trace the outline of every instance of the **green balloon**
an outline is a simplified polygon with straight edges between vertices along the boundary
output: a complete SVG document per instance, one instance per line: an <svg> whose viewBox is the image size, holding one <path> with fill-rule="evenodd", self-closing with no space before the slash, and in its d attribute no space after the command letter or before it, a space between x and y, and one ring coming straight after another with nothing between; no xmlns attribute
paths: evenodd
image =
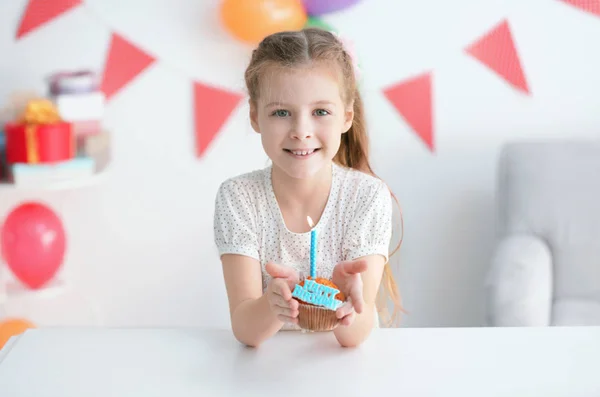
<svg viewBox="0 0 600 397"><path fill-rule="evenodd" d="M332 26L328 24L322 19L317 17L311 16L309 16L306 24L305 27L314 27L319 28L332 32L338 32Z"/></svg>

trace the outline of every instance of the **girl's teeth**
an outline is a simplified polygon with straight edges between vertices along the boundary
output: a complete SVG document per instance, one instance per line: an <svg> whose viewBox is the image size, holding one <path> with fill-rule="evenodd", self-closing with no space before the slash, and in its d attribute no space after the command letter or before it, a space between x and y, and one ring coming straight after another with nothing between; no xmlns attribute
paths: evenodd
<svg viewBox="0 0 600 397"><path fill-rule="evenodd" d="M310 154L315 151L314 150L313 148L313 150L305 151L292 151L292 152L294 155L303 156Z"/></svg>

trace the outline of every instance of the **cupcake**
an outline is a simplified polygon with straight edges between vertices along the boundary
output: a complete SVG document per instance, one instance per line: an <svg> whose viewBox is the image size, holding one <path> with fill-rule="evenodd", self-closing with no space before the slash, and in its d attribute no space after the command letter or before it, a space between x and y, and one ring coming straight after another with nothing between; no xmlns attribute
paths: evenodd
<svg viewBox="0 0 600 397"><path fill-rule="evenodd" d="M337 327L339 320L336 316L336 311L345 301L345 296L334 283L327 279L318 277L314 279L308 277L295 286L292 296L299 302L298 326L304 330L319 332L332 330Z"/></svg>

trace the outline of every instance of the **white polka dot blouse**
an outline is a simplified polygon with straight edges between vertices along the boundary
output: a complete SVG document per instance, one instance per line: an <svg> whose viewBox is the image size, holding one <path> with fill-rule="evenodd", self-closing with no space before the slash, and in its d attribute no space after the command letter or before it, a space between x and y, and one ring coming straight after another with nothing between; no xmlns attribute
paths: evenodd
<svg viewBox="0 0 600 397"><path fill-rule="evenodd" d="M218 190L215 202L214 225L214 238L219 254L240 254L256 259L262 268L263 292L271 279L265 270L265 265L270 261L295 268L301 275L309 276L310 267L310 232L295 233L288 230L284 221L271 184L272 165L267 167L231 178L222 183ZM334 164L332 168L332 181L330 193L323 213L315 227L317 231L317 277L330 278L335 265L343 261L376 254L384 256L387 262L392 235L392 196L384 182L365 173Z"/></svg>

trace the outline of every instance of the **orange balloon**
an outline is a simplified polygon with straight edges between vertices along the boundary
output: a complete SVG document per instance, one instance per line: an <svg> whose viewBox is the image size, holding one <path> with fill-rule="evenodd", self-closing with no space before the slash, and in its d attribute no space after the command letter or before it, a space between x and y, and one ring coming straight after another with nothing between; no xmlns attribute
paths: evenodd
<svg viewBox="0 0 600 397"><path fill-rule="evenodd" d="M220 10L221 19L225 26L233 36L245 42L256 44L260 42L263 38L271 34L283 31L298 30L302 29L309 20L301 0L223 0Z"/></svg>
<svg viewBox="0 0 600 397"><path fill-rule="evenodd" d="M0 350L6 344L11 337L21 334L28 329L37 327L34 324L24 319L16 319L7 319L1 322L0 323Z"/></svg>

